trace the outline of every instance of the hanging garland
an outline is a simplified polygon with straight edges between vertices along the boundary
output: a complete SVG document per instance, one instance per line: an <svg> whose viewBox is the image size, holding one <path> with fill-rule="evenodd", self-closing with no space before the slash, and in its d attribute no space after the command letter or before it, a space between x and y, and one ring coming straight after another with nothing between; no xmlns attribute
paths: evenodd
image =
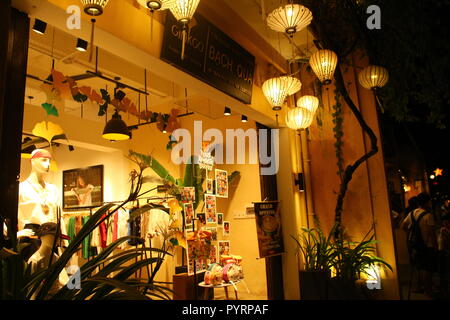
<svg viewBox="0 0 450 320"><path fill-rule="evenodd" d="M170 133L180 127L177 118L179 112L177 109L173 109L170 114L158 113L147 110L139 111L135 103L125 96L120 97L117 95L112 97L106 89L100 89L100 94L93 88L86 86L79 87L74 79L63 75L62 73L53 68L50 75L40 87L46 93L47 97L46 102L41 105L47 113L47 115L59 116L58 110L54 104L55 101L61 101L62 99L75 101L82 104L88 100L99 105L98 116L105 116L109 105L113 105L117 110L131 114L144 121L149 122L156 122L158 130Z"/></svg>

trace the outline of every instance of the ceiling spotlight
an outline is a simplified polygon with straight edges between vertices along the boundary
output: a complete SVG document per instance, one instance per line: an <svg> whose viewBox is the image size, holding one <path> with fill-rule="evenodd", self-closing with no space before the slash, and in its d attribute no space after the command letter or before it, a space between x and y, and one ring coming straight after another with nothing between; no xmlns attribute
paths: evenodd
<svg viewBox="0 0 450 320"><path fill-rule="evenodd" d="M47 26L47 23L41 20L37 19L35 19L35 22L33 27L33 31L34 31L39 34L44 34Z"/></svg>
<svg viewBox="0 0 450 320"><path fill-rule="evenodd" d="M230 116L231 114L231 109L229 107L225 107L224 111L224 115L226 116Z"/></svg>
<svg viewBox="0 0 450 320"><path fill-rule="evenodd" d="M129 130L126 124L121 118L117 110L116 111L112 117L112 119L108 121L104 129L102 137L105 139L112 141L121 141L130 139L131 135Z"/></svg>
<svg viewBox="0 0 450 320"><path fill-rule="evenodd" d="M78 38L77 41L76 49L81 52L83 52L87 51L88 43L88 42L82 39Z"/></svg>
<svg viewBox="0 0 450 320"><path fill-rule="evenodd" d="M38 148L33 144L25 148L21 151L21 157L25 159L30 159L31 157L31 153ZM26 136L22 143L23 144L24 144L31 141L32 139Z"/></svg>
<svg viewBox="0 0 450 320"><path fill-rule="evenodd" d="M126 94L121 90L117 90L115 93L115 98L120 101L122 101Z"/></svg>
<svg viewBox="0 0 450 320"><path fill-rule="evenodd" d="M243 115L242 114L241 121L241 122L245 123L249 121L248 120L247 116Z"/></svg>

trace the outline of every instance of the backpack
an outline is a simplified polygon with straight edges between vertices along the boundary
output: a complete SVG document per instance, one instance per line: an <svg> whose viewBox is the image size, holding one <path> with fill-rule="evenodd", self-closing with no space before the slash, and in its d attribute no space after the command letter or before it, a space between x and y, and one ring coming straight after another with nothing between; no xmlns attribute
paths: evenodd
<svg viewBox="0 0 450 320"><path fill-rule="evenodd" d="M407 241L410 254L412 260L415 261L418 255L422 254L426 249L426 245L424 241L420 227L420 220L429 212L423 211L415 221L413 212L410 213L411 217L412 224L409 231Z"/></svg>

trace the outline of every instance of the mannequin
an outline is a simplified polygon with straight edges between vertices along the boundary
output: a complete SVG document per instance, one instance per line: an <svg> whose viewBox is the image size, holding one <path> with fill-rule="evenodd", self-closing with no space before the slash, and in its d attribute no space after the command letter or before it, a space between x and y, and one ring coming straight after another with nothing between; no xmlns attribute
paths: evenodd
<svg viewBox="0 0 450 320"><path fill-rule="evenodd" d="M57 213L59 209L59 203L58 190L56 186L45 181L45 177L49 171L51 158L51 154L47 150L41 149L35 149L31 155L31 173L27 179L19 184L18 232L17 236L21 242L30 242L31 246L24 252L24 257L26 261L40 246L40 241L36 239L29 239L34 237L40 225L49 222L57 223ZM65 224L61 222L62 232L65 233Z"/></svg>
<svg viewBox="0 0 450 320"><path fill-rule="evenodd" d="M48 222L50 223L45 223L40 226L36 233L40 237L41 244L38 250L29 258L28 263L31 264L31 268L33 273L46 269L49 265L50 259L52 256L52 263L54 263L59 257L52 251L55 240L55 236L57 238L55 248L60 246L61 243L60 239L67 239L67 236L61 234L57 229L57 223ZM52 294L63 286L66 285L69 279L65 269L63 269L59 276L59 280L52 288L49 293Z"/></svg>

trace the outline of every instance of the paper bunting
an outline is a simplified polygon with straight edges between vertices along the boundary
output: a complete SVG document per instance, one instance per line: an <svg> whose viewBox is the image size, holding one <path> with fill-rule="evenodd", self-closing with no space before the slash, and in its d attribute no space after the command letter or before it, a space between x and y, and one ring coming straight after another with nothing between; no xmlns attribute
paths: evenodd
<svg viewBox="0 0 450 320"><path fill-rule="evenodd" d="M104 103L104 104L99 106L99 109L98 116L102 116L105 115L108 107L108 103Z"/></svg>
<svg viewBox="0 0 450 320"><path fill-rule="evenodd" d="M61 98L58 91L53 89L53 86L46 83L44 83L40 85L40 89L46 94L46 102L50 102L49 103L56 101L60 101L61 99Z"/></svg>
<svg viewBox="0 0 450 320"><path fill-rule="evenodd" d="M171 112L170 116L169 116L165 130L169 133L171 133L177 129L181 127L178 121L178 119L177 117L180 111L177 109L172 109Z"/></svg>
<svg viewBox="0 0 450 320"><path fill-rule="evenodd" d="M32 134L38 137L40 137L45 139L50 143L51 143L54 137L59 136L64 134L62 128L58 125L52 122L47 122L43 121L41 122L36 124L32 131Z"/></svg>
<svg viewBox="0 0 450 320"><path fill-rule="evenodd" d="M52 115L58 117L59 115L57 108L53 105L49 103L43 103L41 106L44 108L47 113L47 115Z"/></svg>
<svg viewBox="0 0 450 320"><path fill-rule="evenodd" d="M59 72L54 69L52 69L51 74L53 82L53 87L57 90L58 90L60 96L64 99L70 99L72 95L71 94L71 88L69 82L68 82L66 77L60 72Z"/></svg>

